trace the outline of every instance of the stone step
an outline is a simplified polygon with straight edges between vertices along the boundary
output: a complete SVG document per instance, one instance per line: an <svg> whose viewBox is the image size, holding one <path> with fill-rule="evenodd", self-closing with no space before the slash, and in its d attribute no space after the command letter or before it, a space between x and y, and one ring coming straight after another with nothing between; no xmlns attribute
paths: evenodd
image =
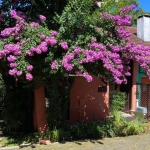
<svg viewBox="0 0 150 150"><path fill-rule="evenodd" d="M132 115L124 112L120 112L122 116L127 120L125 121L131 121L135 119L135 116Z"/></svg>

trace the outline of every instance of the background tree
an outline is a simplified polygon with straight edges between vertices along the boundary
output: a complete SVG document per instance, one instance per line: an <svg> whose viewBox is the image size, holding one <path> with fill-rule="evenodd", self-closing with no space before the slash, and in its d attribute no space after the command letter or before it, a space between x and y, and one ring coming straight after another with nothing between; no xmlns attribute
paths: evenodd
<svg viewBox="0 0 150 150"><path fill-rule="evenodd" d="M102 3L101 11L103 12L107 12L111 14L118 14L120 12L120 8L125 7L123 6L135 5L136 7L139 6L138 1L136 0L103 0L101 1Z"/></svg>
<svg viewBox="0 0 150 150"><path fill-rule="evenodd" d="M149 14L150 16L150 12L148 12L144 11L140 6L138 7L137 8L137 9L131 13L132 19L132 25L135 26L137 25L137 20L138 16L145 14Z"/></svg>
<svg viewBox="0 0 150 150"><path fill-rule="evenodd" d="M52 29L56 29L58 28L56 23L55 23L53 19L56 13L60 15L62 12L68 1L69 0L2 0L0 6L1 4L0 15L1 20L0 21L3 21L3 24L0 24L0 29L5 29L3 28L10 26L8 27L14 26L13 21L10 17L9 12L11 11L9 10L14 10L23 12L26 16L26 19L30 21L36 20L36 21L38 20L38 16L39 14L43 14L45 17L46 15L48 27Z"/></svg>
<svg viewBox="0 0 150 150"><path fill-rule="evenodd" d="M114 15L116 14L120 14L119 13L120 8L125 7L123 6L134 5L137 7L134 9L135 10L129 13L132 17L132 26L136 26L137 24L137 17L144 14L150 14L150 12L147 12L142 9L139 4L137 0L102 0L100 6L100 11L103 12L107 12Z"/></svg>

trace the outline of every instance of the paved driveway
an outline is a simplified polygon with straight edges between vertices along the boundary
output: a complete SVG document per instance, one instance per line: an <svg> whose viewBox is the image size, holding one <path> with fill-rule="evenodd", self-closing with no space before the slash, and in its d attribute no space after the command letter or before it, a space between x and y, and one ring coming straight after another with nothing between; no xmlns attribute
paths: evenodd
<svg viewBox="0 0 150 150"><path fill-rule="evenodd" d="M150 150L150 134L143 134L145 135L140 135L125 137L107 138L106 138L102 140L93 140L77 141L71 142L57 143L53 143L49 145L39 145L34 148L36 150ZM27 148L22 148L22 150L30 150L33 148L29 147L25 147Z"/></svg>
<svg viewBox="0 0 150 150"><path fill-rule="evenodd" d="M145 134L143 135L132 136L126 137L108 138L106 138L102 140L92 140L76 141L60 143L54 143L47 145L34 145L21 148L17 147L1 148L0 149L1 150L12 150L10 149L17 150L19 149L24 150L61 150L150 150L150 134Z"/></svg>

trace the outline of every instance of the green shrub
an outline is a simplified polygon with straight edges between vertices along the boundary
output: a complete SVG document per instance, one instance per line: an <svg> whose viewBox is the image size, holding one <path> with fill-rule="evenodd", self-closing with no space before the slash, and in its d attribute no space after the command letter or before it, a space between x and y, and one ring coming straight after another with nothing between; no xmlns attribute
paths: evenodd
<svg viewBox="0 0 150 150"><path fill-rule="evenodd" d="M114 118L103 121L97 121L83 122L71 124L67 124L65 127L65 128L57 130L57 129L48 132L41 135L42 139L49 139L49 140L54 142L58 141L67 140L65 141L72 140L91 139L97 139L105 137L111 137L122 136L135 135L147 132L149 127L146 123L141 121L135 120L128 122L123 118L119 112L115 112L114 114Z"/></svg>
<svg viewBox="0 0 150 150"><path fill-rule="evenodd" d="M114 127L114 131L117 137L118 136L122 136L135 135L143 133L146 133L148 131L149 125L144 122L146 121L142 120L143 121L136 120L138 119L129 122L128 123L119 112L115 111L114 114L114 119L113 123Z"/></svg>
<svg viewBox="0 0 150 150"><path fill-rule="evenodd" d="M73 139L78 139L93 138L101 138L103 135L103 131L101 127L101 123L102 124L99 120L99 123L97 120L97 122L95 121L91 121L93 122L88 122L78 123L70 125L67 125L67 128L70 134L72 140Z"/></svg>
<svg viewBox="0 0 150 150"><path fill-rule="evenodd" d="M135 135L147 132L149 127L149 125L144 123L140 121L140 123L137 119L135 120L134 120L130 122L129 121L127 125L125 129L124 127L123 133L126 135Z"/></svg>
<svg viewBox="0 0 150 150"><path fill-rule="evenodd" d="M126 99L126 93L122 92L117 92L119 93L116 93L112 95L111 94L110 100L111 98L110 103L110 108L112 109L110 109L113 114L114 111L118 111L122 110L125 105Z"/></svg>
<svg viewBox="0 0 150 150"><path fill-rule="evenodd" d="M32 118L33 110L33 99L34 101L33 93L25 89L19 89L19 87L14 87L14 88L8 91L6 97L5 95L3 110L2 114L5 122L6 124L4 130L5 132L9 134L10 133L16 132L17 135L20 132L25 133L29 133L33 131L33 116Z"/></svg>
<svg viewBox="0 0 150 150"><path fill-rule="evenodd" d="M110 98L111 98L111 107L110 111L112 116L113 121L112 125L111 130L108 130L111 131L112 129L113 133L112 136L124 136L140 134L146 132L147 132L148 128L148 125L145 124L145 120L140 120L142 121L136 120L132 120L134 121L127 122L123 116L118 112L121 110L122 110L125 104L126 100L126 94L122 92L118 92L120 93L113 94Z"/></svg>
<svg viewBox="0 0 150 150"><path fill-rule="evenodd" d="M61 129L55 129L41 134L39 133L33 133L26 136L25 137L9 138L3 140L4 145L11 145L19 143L20 144L24 142L24 141L27 142L36 143L40 140L49 140L52 142L65 141L87 139L97 139L107 137L123 136L134 135L148 132L149 128L149 125L145 124L145 122L140 122L137 120L133 120L135 121L128 122L117 112L115 112L114 118L103 121L96 121L84 122L69 124L66 125L65 128Z"/></svg>

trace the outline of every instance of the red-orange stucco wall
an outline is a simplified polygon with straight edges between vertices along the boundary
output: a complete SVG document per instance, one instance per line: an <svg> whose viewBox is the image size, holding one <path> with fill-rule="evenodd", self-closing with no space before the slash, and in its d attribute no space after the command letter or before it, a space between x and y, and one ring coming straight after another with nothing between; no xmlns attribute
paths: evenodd
<svg viewBox="0 0 150 150"><path fill-rule="evenodd" d="M150 84L150 79L147 77L141 77L141 83L148 84Z"/></svg>
<svg viewBox="0 0 150 150"><path fill-rule="evenodd" d="M88 82L82 77L76 77L73 87L71 91L70 102L70 121L73 122L80 121L93 120L97 120L104 119L108 117L108 112L109 92L109 87L107 84L107 92L98 92L98 87L104 85L105 85L99 78L93 75L93 80L92 82Z"/></svg>
<svg viewBox="0 0 150 150"><path fill-rule="evenodd" d="M138 69L138 64L134 62L133 64L133 68L132 81L132 88L131 101L131 110L135 110L136 108L136 91L137 93L136 88L137 84L136 86L137 81Z"/></svg>
<svg viewBox="0 0 150 150"><path fill-rule="evenodd" d="M97 120L104 119L108 117L108 105L109 99L108 95L109 91L109 87L107 84L107 92L98 92L98 87L103 85L106 86L100 79L95 76L93 76L93 81L89 83L82 77L76 77L73 87L71 91L70 100L70 117L69 121L74 122L90 120ZM34 108L34 128L41 132L46 129L47 122L46 121L46 111L44 86L43 86L36 90L35 89Z"/></svg>
<svg viewBox="0 0 150 150"><path fill-rule="evenodd" d="M40 131L38 132L42 132L46 130L47 128L46 113L46 104L45 97L44 86L39 87L41 88L35 90L34 93L34 129Z"/></svg>

